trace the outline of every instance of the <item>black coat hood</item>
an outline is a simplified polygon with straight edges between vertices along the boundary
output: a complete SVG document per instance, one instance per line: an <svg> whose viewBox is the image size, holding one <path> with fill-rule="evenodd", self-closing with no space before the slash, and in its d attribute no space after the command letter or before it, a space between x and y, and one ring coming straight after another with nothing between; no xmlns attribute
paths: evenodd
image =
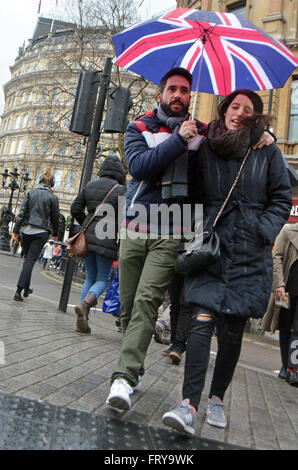
<svg viewBox="0 0 298 470"><path fill-rule="evenodd" d="M120 184L125 186L126 184L126 174L123 165L119 159L116 155L110 155L105 158L105 159L100 168L98 174L99 177L108 177L114 179Z"/></svg>

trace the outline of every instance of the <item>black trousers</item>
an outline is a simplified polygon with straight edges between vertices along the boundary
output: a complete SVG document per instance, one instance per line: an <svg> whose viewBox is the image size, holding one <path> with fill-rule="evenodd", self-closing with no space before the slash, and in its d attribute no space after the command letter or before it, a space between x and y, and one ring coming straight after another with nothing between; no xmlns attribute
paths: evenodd
<svg viewBox="0 0 298 470"><path fill-rule="evenodd" d="M298 368L297 360L298 356L297 349L298 351L298 300L297 296L290 296L290 309L281 308L279 318L279 336L280 348L282 363L283 367L288 368Z"/></svg>
<svg viewBox="0 0 298 470"><path fill-rule="evenodd" d="M168 289L169 294L171 303L170 306L171 335L171 342L175 349L179 351L181 354L185 352L187 339L190 327L193 310L193 307L190 306L183 301L183 295L182 295L184 283L184 276L177 273L174 278Z"/></svg>
<svg viewBox="0 0 298 470"><path fill-rule="evenodd" d="M184 381L183 388L183 399L189 398L191 405L196 407L199 405L204 385L209 362L211 341L215 325L217 333L218 349L209 396L216 395L222 400L227 389L231 381L240 355L243 335L246 322L246 319L224 315L216 316L211 312L203 308L199 308L193 316L187 343ZM211 320L199 320L197 317L199 313L209 313L213 316Z"/></svg>
<svg viewBox="0 0 298 470"><path fill-rule="evenodd" d="M24 255L24 261L23 266L17 285L18 288L24 289L28 289L30 286L31 277L33 268L35 263L39 256L43 247L47 241L49 236L48 232L42 232L37 234L31 235L22 234L22 247Z"/></svg>

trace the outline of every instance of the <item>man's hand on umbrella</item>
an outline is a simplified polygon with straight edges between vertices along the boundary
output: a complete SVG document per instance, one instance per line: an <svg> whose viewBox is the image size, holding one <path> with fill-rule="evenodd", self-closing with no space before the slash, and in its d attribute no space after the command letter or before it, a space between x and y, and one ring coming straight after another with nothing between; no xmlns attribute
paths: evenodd
<svg viewBox="0 0 298 470"><path fill-rule="evenodd" d="M198 135L198 131L196 121L192 119L191 120L191 115L190 118L188 120L184 121L179 130L179 134L187 141L192 138Z"/></svg>
<svg viewBox="0 0 298 470"><path fill-rule="evenodd" d="M258 143L254 146L253 147L254 150L262 148L262 147L272 145L270 144L274 143L274 138L269 132L265 131L262 136Z"/></svg>

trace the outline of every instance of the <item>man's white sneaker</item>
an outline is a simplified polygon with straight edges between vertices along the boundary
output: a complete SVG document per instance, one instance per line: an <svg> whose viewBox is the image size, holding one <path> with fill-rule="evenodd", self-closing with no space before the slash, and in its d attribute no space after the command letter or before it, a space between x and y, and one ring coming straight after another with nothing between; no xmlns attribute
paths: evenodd
<svg viewBox="0 0 298 470"><path fill-rule="evenodd" d="M112 383L109 395L106 401L107 404L118 409L123 410L129 410L131 406L130 396L133 392L132 387L123 379L117 379Z"/></svg>
<svg viewBox="0 0 298 470"><path fill-rule="evenodd" d="M143 377L140 373L138 376L138 382L136 386L134 387L133 388L134 393L136 391L140 391L142 387L142 379Z"/></svg>

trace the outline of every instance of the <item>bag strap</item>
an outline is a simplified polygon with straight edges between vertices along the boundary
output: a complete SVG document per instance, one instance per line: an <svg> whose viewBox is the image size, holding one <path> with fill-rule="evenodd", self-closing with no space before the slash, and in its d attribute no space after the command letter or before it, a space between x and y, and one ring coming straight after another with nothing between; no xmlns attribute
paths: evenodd
<svg viewBox="0 0 298 470"><path fill-rule="evenodd" d="M212 226L212 228L214 228L224 209L231 195L231 194L235 187L238 181L243 168L251 149L249 148L246 153L244 158L237 175L231 188L227 196L218 213Z"/></svg>
<svg viewBox="0 0 298 470"><path fill-rule="evenodd" d="M109 196L116 187L119 186L119 183L115 184L106 195L99 205L97 207L93 215L86 226L83 228L83 232L86 232L87 229L91 223L98 214L101 208L105 203Z"/></svg>

